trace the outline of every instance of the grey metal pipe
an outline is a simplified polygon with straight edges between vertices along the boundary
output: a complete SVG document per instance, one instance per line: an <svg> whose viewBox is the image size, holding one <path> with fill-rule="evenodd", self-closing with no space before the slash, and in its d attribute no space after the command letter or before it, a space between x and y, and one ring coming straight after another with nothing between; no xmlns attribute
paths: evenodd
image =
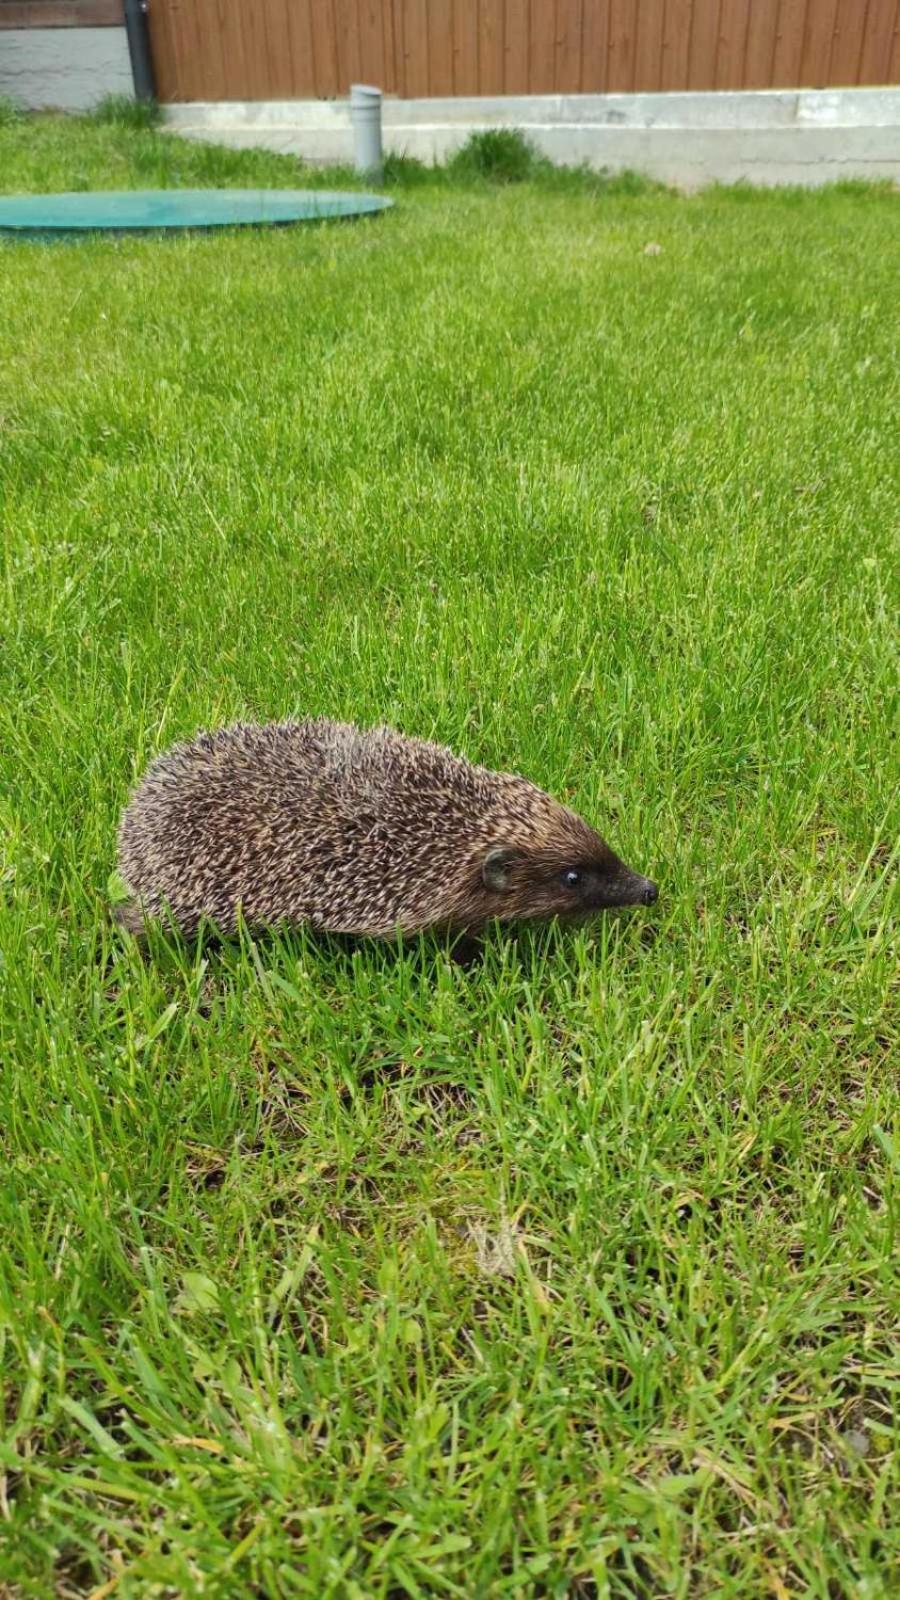
<svg viewBox="0 0 900 1600"><path fill-rule="evenodd" d="M152 102L155 98L155 84L147 18L147 0L124 0L124 18L136 100Z"/></svg>
<svg viewBox="0 0 900 1600"><path fill-rule="evenodd" d="M383 169L382 134L382 95L379 89L368 85L352 84L350 94L350 111L354 142L354 163L356 171L380 179Z"/></svg>

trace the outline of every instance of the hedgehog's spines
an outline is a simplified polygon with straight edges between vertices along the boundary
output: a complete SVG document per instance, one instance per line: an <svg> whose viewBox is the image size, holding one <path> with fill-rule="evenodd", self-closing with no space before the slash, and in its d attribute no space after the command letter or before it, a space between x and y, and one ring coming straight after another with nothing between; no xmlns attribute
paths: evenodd
<svg viewBox="0 0 900 1600"><path fill-rule="evenodd" d="M588 824L525 779L472 765L440 746L381 727L366 731L324 718L259 725L241 723L179 744L153 761L127 808L119 830L119 871L133 898L117 915L123 926L136 933L164 911L187 934L209 919L224 932L234 931L239 912L250 926L300 921L323 931L391 938L437 927L459 932L481 928L487 921L574 914L606 904L632 902L646 881L628 872ZM484 877L484 862L500 848L513 864L501 883ZM580 866L581 889L566 889L565 869Z"/></svg>

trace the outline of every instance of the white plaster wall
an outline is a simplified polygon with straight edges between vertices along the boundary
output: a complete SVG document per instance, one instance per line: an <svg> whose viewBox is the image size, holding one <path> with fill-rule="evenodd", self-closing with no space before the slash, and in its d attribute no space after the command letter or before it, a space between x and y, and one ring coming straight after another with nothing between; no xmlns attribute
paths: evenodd
<svg viewBox="0 0 900 1600"><path fill-rule="evenodd" d="M900 182L900 88L854 90L725 92L700 94L588 95L404 100L385 98L383 105L384 149L429 161L445 159L475 129L518 126L547 157L561 164L584 164L613 171L632 169L691 190L714 181L814 185L849 177L892 178ZM348 101L228 102L168 106L167 127L187 137L241 147L258 146L320 162L351 163L353 147Z"/></svg>

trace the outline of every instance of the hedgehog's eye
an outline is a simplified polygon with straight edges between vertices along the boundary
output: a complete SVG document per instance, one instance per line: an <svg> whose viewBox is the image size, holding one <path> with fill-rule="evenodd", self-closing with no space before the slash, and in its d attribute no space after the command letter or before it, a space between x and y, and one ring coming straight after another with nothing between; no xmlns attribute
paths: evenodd
<svg viewBox="0 0 900 1600"><path fill-rule="evenodd" d="M581 875L576 869L569 869L563 873L563 880L566 887L570 889L575 889L579 884Z"/></svg>

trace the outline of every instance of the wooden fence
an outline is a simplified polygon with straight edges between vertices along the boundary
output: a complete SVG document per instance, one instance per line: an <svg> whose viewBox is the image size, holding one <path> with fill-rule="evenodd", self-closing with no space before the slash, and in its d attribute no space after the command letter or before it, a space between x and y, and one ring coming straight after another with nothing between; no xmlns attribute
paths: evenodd
<svg viewBox="0 0 900 1600"><path fill-rule="evenodd" d="M160 99L173 101L345 96L352 81L370 82L402 97L840 86L900 82L900 0L148 0L151 37Z"/></svg>

